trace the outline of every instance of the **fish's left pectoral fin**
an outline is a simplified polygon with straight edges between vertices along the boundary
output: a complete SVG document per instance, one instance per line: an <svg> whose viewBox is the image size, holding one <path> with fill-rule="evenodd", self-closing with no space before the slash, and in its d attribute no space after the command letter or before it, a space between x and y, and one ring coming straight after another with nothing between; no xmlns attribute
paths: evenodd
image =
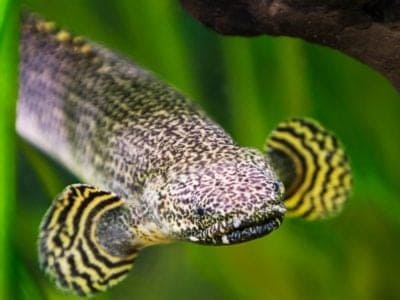
<svg viewBox="0 0 400 300"><path fill-rule="evenodd" d="M268 139L266 145L266 155L268 160L272 165L285 186L284 202L286 207L288 216L304 218L310 220L327 218L335 215L340 212L352 189L352 174L350 164L342 146L334 134L328 131L316 121L309 119L295 118L281 123L277 126Z"/></svg>
<svg viewBox="0 0 400 300"><path fill-rule="evenodd" d="M124 279L132 266L138 251L133 244L134 236L129 225L130 214L125 205L125 200L110 192L104 191L92 186L81 184L76 184L69 186L56 198L44 217L40 226L39 247L39 257L41 268L56 282L57 286L64 290L82 296L86 296L103 291Z"/></svg>

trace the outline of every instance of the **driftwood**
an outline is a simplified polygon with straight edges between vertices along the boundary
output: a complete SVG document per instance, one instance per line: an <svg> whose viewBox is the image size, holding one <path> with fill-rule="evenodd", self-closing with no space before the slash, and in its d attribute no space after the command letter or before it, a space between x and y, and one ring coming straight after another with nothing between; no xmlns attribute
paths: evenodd
<svg viewBox="0 0 400 300"><path fill-rule="evenodd" d="M264 34L279 36L287 36L298 37L311 42L334 48L355 58L377 70L391 81L398 91L400 91L400 0L181 0L182 5L193 16L207 26L222 34L248 36Z"/></svg>

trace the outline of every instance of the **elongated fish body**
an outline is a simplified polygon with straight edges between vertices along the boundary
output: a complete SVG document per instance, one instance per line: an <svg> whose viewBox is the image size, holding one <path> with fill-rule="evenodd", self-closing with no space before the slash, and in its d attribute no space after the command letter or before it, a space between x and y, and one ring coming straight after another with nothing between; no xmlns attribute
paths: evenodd
<svg viewBox="0 0 400 300"><path fill-rule="evenodd" d="M345 154L334 136L313 120L295 119L281 123L272 133L266 144L265 152L238 146L226 132L186 98L142 68L106 49L75 36L31 14L25 14L22 19L20 80L19 102L17 112L17 131L26 139L60 162L86 183L68 186L55 200L42 220L39 241L39 257L41 266L56 282L59 287L80 295L88 295L104 290L122 280L131 268L138 250L149 245L180 240L212 245L234 244L263 236L279 227L286 211L290 215L313 219L323 218L337 213L348 196L351 186L350 168Z"/></svg>
<svg viewBox="0 0 400 300"><path fill-rule="evenodd" d="M75 40L65 31L54 32L45 30L51 23L39 23L33 18L28 18L23 24L21 51L21 84L19 100L17 129L23 136L61 162L74 173L85 181L116 191L126 198L136 198L142 188L146 178L152 174L159 172L184 159L197 159L203 154L216 156L221 147L235 155L237 147L229 136L218 126L177 92L165 84L157 80L148 72L107 50Z"/></svg>

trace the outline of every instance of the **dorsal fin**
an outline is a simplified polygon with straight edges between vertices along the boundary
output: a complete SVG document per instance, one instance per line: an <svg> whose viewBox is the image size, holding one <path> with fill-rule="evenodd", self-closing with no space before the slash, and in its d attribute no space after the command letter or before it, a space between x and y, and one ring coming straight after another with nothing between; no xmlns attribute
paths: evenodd
<svg viewBox="0 0 400 300"><path fill-rule="evenodd" d="M338 213L349 196L352 186L351 168L343 149L335 136L315 121L308 119L301 119L297 118L280 123L267 140L266 147L266 154L285 186L285 204L288 216L301 217L311 220L329 217Z"/></svg>

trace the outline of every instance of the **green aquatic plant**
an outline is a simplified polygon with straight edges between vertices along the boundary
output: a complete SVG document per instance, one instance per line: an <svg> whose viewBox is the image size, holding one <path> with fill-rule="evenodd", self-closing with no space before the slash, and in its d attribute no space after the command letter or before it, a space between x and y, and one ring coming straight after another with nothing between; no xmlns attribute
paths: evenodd
<svg viewBox="0 0 400 300"><path fill-rule="evenodd" d="M0 82L0 154L0 229L0 265L2 266L0 272L0 299L7 299L11 298L10 281L12 271L13 255L10 241L11 241L13 232L12 228L14 212L15 194L15 153L14 114L17 92L17 34L18 22L16 6L16 1L0 1L0 71L1 75Z"/></svg>

